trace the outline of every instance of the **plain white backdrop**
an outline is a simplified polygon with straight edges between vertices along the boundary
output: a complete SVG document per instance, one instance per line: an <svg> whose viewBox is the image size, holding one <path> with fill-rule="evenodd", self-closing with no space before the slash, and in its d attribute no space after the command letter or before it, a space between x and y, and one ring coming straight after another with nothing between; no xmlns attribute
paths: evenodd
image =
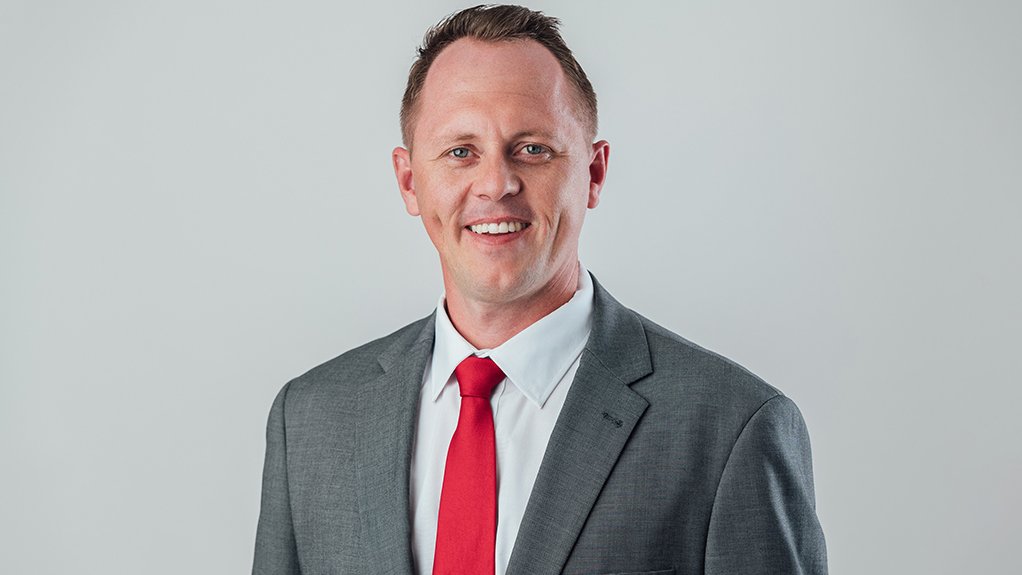
<svg viewBox="0 0 1022 575"><path fill-rule="evenodd" d="M388 154L399 141L397 112L407 70L426 26L467 4L433 1L381 3L197 1L153 2L0 0L0 572L21 574L243 573L250 569L259 498L265 419L274 394L287 380L344 351L430 313L441 288L436 255L418 221L403 213ZM1022 344L1022 65L1022 4L1008 1L535 2L530 5L564 19L564 33L601 97L601 136L612 143L609 183L582 236L582 260L617 298L670 329L738 361L787 393L803 410L813 441L819 509L834 573L1005 573L1022 571L1017 545L1022 528L1019 349Z"/></svg>

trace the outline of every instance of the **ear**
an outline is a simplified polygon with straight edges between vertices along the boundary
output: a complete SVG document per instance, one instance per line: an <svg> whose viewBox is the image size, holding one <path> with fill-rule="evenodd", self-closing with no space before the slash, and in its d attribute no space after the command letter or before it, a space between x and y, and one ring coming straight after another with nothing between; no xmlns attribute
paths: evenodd
<svg viewBox="0 0 1022 575"><path fill-rule="evenodd" d="M593 156L589 166L590 180L588 202L587 206L590 210L598 206L601 190L606 180L609 158L610 147L608 141L602 140L592 144Z"/></svg>
<svg viewBox="0 0 1022 575"><path fill-rule="evenodd" d="M392 153L392 158L393 166L399 190L406 207L406 211L413 216L419 216L420 212L417 202L417 198L415 194L410 155L410 151L402 147L395 147Z"/></svg>

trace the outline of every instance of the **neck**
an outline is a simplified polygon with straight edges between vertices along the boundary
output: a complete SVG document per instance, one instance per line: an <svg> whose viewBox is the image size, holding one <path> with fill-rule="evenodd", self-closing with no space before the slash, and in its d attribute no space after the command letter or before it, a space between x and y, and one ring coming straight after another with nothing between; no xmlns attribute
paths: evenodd
<svg viewBox="0 0 1022 575"><path fill-rule="evenodd" d="M462 337L478 349L490 349L495 348L566 303L573 297L578 283L579 265L576 263L558 275L538 292L509 302L497 302L481 301L464 297L456 290L447 290L446 309L451 322Z"/></svg>

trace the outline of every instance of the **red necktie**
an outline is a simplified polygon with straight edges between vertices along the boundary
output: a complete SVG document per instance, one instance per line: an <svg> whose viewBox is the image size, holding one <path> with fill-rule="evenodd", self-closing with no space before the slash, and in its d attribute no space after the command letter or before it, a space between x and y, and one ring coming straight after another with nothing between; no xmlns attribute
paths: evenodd
<svg viewBox="0 0 1022 575"><path fill-rule="evenodd" d="M461 405L457 427L449 446L441 495L433 571L433 575L493 575L495 568L495 545L497 510L496 490L496 454L493 415L490 404L490 397L494 387L504 379L505 375L491 359L469 356L454 369L461 393Z"/></svg>

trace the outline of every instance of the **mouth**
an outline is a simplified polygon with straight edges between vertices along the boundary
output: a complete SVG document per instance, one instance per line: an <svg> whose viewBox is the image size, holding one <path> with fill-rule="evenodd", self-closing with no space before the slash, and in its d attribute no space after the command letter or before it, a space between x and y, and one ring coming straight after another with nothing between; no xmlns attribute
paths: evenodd
<svg viewBox="0 0 1022 575"><path fill-rule="evenodd" d="M500 221L498 222L492 222L482 223L465 226L466 229L476 234L483 235L499 235L510 234L522 231L530 226L528 222L513 221Z"/></svg>

